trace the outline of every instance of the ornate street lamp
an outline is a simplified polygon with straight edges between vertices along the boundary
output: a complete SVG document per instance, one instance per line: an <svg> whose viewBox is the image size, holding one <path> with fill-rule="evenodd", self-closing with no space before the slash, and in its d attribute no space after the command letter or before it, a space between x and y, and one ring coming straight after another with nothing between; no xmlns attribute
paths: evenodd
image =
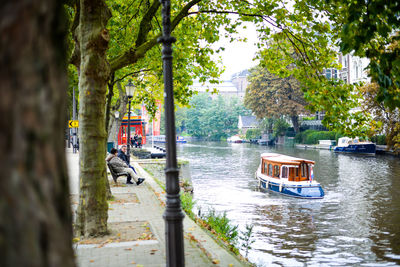
<svg viewBox="0 0 400 267"><path fill-rule="evenodd" d="M163 43L162 55L163 63L164 91L166 138L166 167L165 171L166 177L166 208L163 217L165 221L166 229L166 248L167 266L185 266L184 257L183 228L182 222L184 215L181 209L179 179L179 171L177 166L176 149L175 126L173 88L172 61L172 43L176 41L175 37L170 36L171 29L170 14L170 0L160 0L162 7L163 36L157 41Z"/></svg>
<svg viewBox="0 0 400 267"><path fill-rule="evenodd" d="M115 148L118 148L118 137L119 129L118 125L119 111L115 111L114 116L115 116L116 128L116 144Z"/></svg>
<svg viewBox="0 0 400 267"><path fill-rule="evenodd" d="M133 96L134 90L134 86L131 80L129 80L128 84L125 86L126 92L128 99L128 120L128 130L127 151L128 163L130 163L130 135L131 131L130 126L130 122L131 104L131 100Z"/></svg>

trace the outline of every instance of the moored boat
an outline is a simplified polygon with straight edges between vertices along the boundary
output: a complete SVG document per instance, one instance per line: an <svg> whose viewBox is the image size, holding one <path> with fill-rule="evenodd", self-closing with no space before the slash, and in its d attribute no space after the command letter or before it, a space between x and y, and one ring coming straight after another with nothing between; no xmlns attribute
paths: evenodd
<svg viewBox="0 0 400 267"><path fill-rule="evenodd" d="M338 139L338 144L339 145L334 148L334 152L343 153L348 153L366 155L375 155L376 153L376 144L373 143L368 141L364 141L360 142L358 138L352 139L348 137L343 137Z"/></svg>
<svg viewBox="0 0 400 267"><path fill-rule="evenodd" d="M152 137L155 144L156 143L166 143L166 136L164 135L157 135L159 136L154 136ZM176 136L176 143L187 143L187 142L184 138L183 136Z"/></svg>
<svg viewBox="0 0 400 267"><path fill-rule="evenodd" d="M313 171L314 161L289 156L275 153L262 153L260 165L256 173L256 177L258 180L261 188L270 190L282 194L293 197L315 199L319 199L324 197L324 192L321 186L314 178Z"/></svg>
<svg viewBox="0 0 400 267"><path fill-rule="evenodd" d="M187 142L184 138L183 136L177 136L176 138L176 142L179 143L187 143Z"/></svg>
<svg viewBox="0 0 400 267"><path fill-rule="evenodd" d="M242 140L238 135L234 135L234 136L228 138L227 141L227 142L232 143L241 143L243 142L243 138Z"/></svg>

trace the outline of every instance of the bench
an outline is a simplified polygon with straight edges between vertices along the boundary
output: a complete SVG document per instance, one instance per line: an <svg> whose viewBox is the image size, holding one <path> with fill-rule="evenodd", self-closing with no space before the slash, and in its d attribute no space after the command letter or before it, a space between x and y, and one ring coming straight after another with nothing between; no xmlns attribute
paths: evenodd
<svg viewBox="0 0 400 267"><path fill-rule="evenodd" d="M116 173L113 169L109 162L107 162L107 165L109 169L113 179L116 184L117 184L117 178L121 176L129 177L127 176L130 175L126 172Z"/></svg>

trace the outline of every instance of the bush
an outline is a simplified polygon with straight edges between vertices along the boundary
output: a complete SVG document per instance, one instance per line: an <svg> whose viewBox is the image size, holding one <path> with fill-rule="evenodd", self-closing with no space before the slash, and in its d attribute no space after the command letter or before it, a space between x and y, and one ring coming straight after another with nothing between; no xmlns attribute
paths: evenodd
<svg viewBox="0 0 400 267"><path fill-rule="evenodd" d="M378 145L386 145L386 136L384 135L376 135L378 136L373 136L371 139L371 141L377 144Z"/></svg>
<svg viewBox="0 0 400 267"><path fill-rule="evenodd" d="M296 134L295 139L296 143L307 144L318 144L319 139L320 140L337 140L338 133L329 131L324 131L306 130L306 131Z"/></svg>
<svg viewBox="0 0 400 267"><path fill-rule="evenodd" d="M298 143L304 144L307 136L312 133L316 131L314 130L309 130L311 129L301 132L297 133L295 137L295 142Z"/></svg>
<svg viewBox="0 0 400 267"><path fill-rule="evenodd" d="M193 208L195 204L195 200L194 202L192 196L190 193L183 192L180 196L182 209L184 210L189 217L193 219L194 217Z"/></svg>
<svg viewBox="0 0 400 267"><path fill-rule="evenodd" d="M244 137L248 140L252 139L256 139L260 137L261 135L261 130L259 129L248 129L246 132L246 136Z"/></svg>
<svg viewBox="0 0 400 267"><path fill-rule="evenodd" d="M289 124L283 119L278 119L274 122L273 129L273 133L274 137L282 136L287 132L285 131L289 128Z"/></svg>
<svg viewBox="0 0 400 267"><path fill-rule="evenodd" d="M224 240L233 245L237 242L238 236L238 226L232 226L230 221L227 217L225 212L221 215L222 214L217 214L215 210L214 209L210 209L208 213L208 214L201 216L201 219L205 221L210 227L212 229Z"/></svg>
<svg viewBox="0 0 400 267"><path fill-rule="evenodd" d="M293 127L289 127L286 131L285 136L290 137L295 137L296 134L294 129Z"/></svg>

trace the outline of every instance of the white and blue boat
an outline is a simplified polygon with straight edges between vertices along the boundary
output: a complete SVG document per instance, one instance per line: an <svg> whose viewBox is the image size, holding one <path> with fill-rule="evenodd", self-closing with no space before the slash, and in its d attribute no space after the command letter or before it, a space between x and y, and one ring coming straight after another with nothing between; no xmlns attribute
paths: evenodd
<svg viewBox="0 0 400 267"><path fill-rule="evenodd" d="M153 137L153 142L156 143L166 143L166 136L164 135L159 135L157 136L153 136L152 139ZM183 136L176 136L176 143L187 143L187 142L184 138Z"/></svg>
<svg viewBox="0 0 400 267"><path fill-rule="evenodd" d="M334 148L334 152L341 153L348 153L364 155L370 155L372 156L376 154L376 144L372 143L373 142L366 141L360 142L358 138L352 139L348 137L343 137L338 139L338 145Z"/></svg>
<svg viewBox="0 0 400 267"><path fill-rule="evenodd" d="M260 165L256 173L256 178L258 179L260 188L276 192L285 195L299 198L316 199L320 199L324 197L324 192L320 184L314 179L313 168L315 162L310 160L292 157L290 156L274 153L263 153L261 156L261 160Z"/></svg>

